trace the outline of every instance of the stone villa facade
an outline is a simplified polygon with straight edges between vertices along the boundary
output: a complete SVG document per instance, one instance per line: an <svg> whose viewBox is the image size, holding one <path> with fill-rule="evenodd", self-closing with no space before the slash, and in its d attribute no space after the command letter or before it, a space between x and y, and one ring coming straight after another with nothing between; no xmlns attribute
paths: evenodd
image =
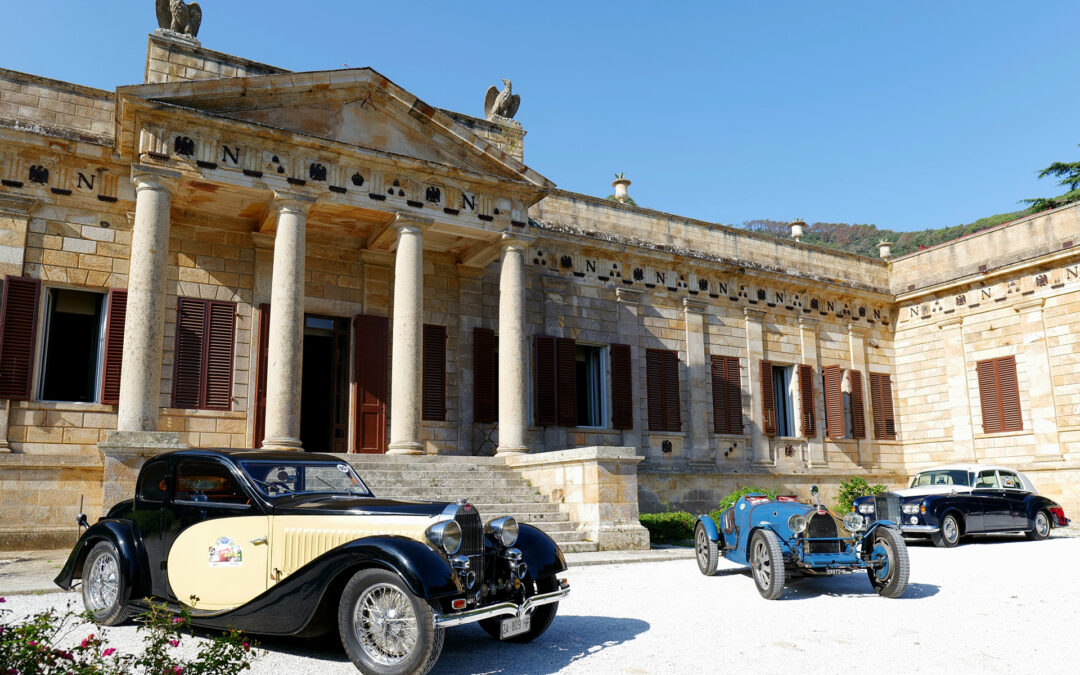
<svg viewBox="0 0 1080 675"><path fill-rule="evenodd" d="M194 40L159 30L149 38L145 83L108 92L0 69L0 463L0 548L53 545L73 538L75 512L97 513L130 491L132 472L147 455L181 446L296 449L367 455L493 455L521 473L605 548L643 545L637 510L707 509L735 485L755 484L802 492L819 483L829 497L852 474L896 486L921 467L952 461L1002 462L1028 472L1042 491L1075 513L1080 498L1080 206L1051 211L894 260L871 259L564 191L524 163L524 130L513 120L490 121L433 107L371 69L294 73L203 48Z"/></svg>

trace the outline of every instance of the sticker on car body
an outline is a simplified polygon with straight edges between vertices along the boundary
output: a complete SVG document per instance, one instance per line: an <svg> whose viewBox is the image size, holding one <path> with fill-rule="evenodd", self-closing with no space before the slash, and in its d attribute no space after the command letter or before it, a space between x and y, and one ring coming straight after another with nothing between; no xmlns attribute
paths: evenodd
<svg viewBox="0 0 1080 675"><path fill-rule="evenodd" d="M221 536L209 549L209 567L238 567L243 565L243 554L242 547L229 537Z"/></svg>

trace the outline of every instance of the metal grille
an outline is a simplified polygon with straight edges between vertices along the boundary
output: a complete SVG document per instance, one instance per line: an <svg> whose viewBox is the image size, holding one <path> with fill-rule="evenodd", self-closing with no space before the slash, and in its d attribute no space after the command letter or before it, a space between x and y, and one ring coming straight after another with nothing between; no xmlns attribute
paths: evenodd
<svg viewBox="0 0 1080 675"><path fill-rule="evenodd" d="M458 509L455 519L462 531L462 541L459 554L468 556L484 553L484 537L482 520L478 512L470 505L466 505Z"/></svg>
<svg viewBox="0 0 1080 675"><path fill-rule="evenodd" d="M810 539L823 538L838 538L838 530L832 515L815 513L811 517L808 523L806 537ZM841 544L839 541L808 541L807 546L807 553L832 553L839 552Z"/></svg>
<svg viewBox="0 0 1080 675"><path fill-rule="evenodd" d="M874 496L875 516L875 520L888 520L898 524L901 518L900 499L899 495L895 493L890 492Z"/></svg>

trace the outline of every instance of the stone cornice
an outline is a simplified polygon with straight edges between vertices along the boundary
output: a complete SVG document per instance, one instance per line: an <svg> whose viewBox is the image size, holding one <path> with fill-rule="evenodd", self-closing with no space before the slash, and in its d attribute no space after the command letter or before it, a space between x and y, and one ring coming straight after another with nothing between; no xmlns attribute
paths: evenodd
<svg viewBox="0 0 1080 675"><path fill-rule="evenodd" d="M36 206L37 200L31 197L26 197L19 195L4 193L0 192L0 214L27 217L32 209Z"/></svg>

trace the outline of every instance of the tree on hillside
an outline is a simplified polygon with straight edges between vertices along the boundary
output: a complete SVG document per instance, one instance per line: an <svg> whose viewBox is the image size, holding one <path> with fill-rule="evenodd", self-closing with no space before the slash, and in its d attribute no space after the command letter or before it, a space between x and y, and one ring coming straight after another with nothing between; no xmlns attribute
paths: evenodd
<svg viewBox="0 0 1080 675"><path fill-rule="evenodd" d="M1022 200L1022 203L1030 204L1029 213L1036 213L1066 205L1080 200L1080 162L1054 162L1039 173L1039 179L1049 176L1061 178L1058 184L1068 188L1067 192L1056 197L1029 199Z"/></svg>

